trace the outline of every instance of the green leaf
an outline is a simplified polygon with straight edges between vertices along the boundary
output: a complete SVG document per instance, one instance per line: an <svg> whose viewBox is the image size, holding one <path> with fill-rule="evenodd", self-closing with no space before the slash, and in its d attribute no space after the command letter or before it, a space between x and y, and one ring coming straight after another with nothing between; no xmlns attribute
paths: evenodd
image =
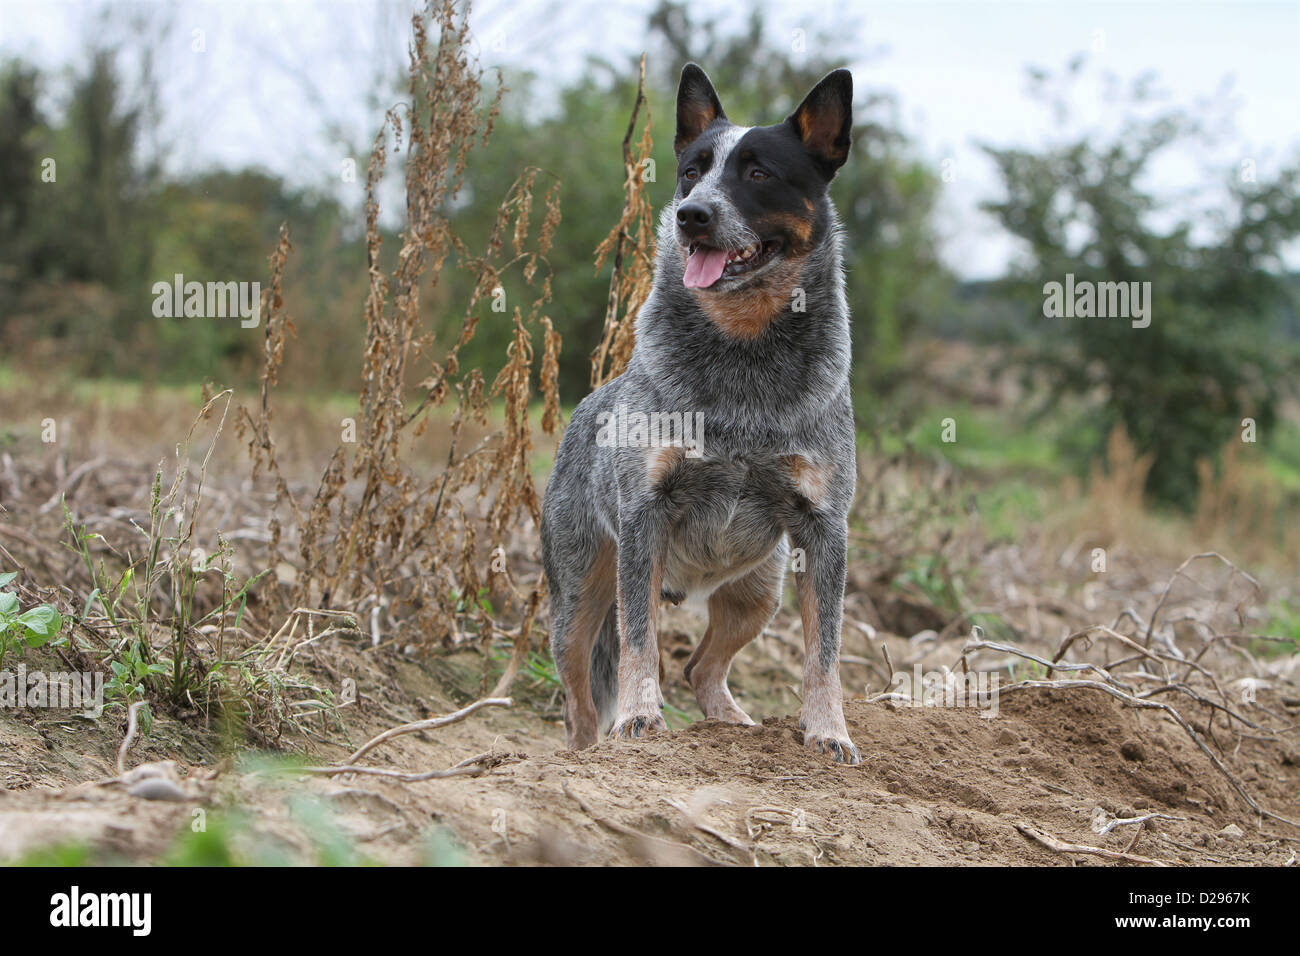
<svg viewBox="0 0 1300 956"><path fill-rule="evenodd" d="M10 592L0 592L0 615L11 615L17 612L19 604L17 595Z"/></svg>
<svg viewBox="0 0 1300 956"><path fill-rule="evenodd" d="M0 574L0 587L6 586L16 578L18 572L5 572Z"/></svg>
<svg viewBox="0 0 1300 956"><path fill-rule="evenodd" d="M62 624L62 618L54 608L48 605L42 605L29 610L17 618L16 622L26 628L29 632L24 642L31 647L41 647L59 634Z"/></svg>

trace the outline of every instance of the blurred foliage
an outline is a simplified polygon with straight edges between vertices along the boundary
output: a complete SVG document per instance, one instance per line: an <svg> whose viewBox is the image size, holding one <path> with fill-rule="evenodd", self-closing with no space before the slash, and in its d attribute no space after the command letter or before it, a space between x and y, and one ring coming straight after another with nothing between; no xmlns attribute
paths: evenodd
<svg viewBox="0 0 1300 956"><path fill-rule="evenodd" d="M296 247L285 278L287 309L316 347L289 361L283 380L294 387L344 388L357 374L367 276L364 246L350 214L328 195L292 190L277 178L255 169L195 172L177 179L140 160L143 125L152 115L136 103L151 96L126 97L112 50L93 53L59 116L48 115L39 107L45 77L20 62L4 66L0 94L0 346L83 374L245 382L254 375L263 331L242 329L236 320L154 319L152 285L181 273L189 281L263 281L280 222L289 222ZM635 94L636 63L591 58L581 76L565 89L544 92L535 75L507 74L508 95L484 157L471 166L452 218L471 250L487 239L497 204L524 168L536 165L561 181L563 220L547 262L553 282L555 324L565 341L560 372L563 400L575 404L587 391L590 352L599 342L611 266L596 274L592 255L621 209L623 174L619 149ZM856 105L854 157L832 187L849 239L846 254L860 396L886 395L901 374L902 351L910 333L945 303L951 282L938 263L931 216L939 181L911 152L893 117L893 101L865 91ZM648 79L657 166L651 197L657 209L670 200L675 180L671 135L677 73L688 58L705 64L736 122L778 123L822 75L845 63L854 53L835 36L809 37L798 55L771 35L757 11L739 34L697 20L686 4L664 2L649 16L646 39L654 72ZM424 301L447 345L456 331L472 277L453 274ZM463 358L491 375L501 364L511 327L503 322L482 330ZM42 159L56 158L56 182L41 181ZM506 278L506 301L524 299ZM401 244L385 234L384 253Z"/></svg>
<svg viewBox="0 0 1300 956"><path fill-rule="evenodd" d="M1294 284L1286 280L1280 254L1284 245L1300 235L1300 165L1283 168L1270 178L1250 165L1224 172L1224 201L1205 213L1159 199L1150 191L1153 164L1174 144L1198 145L1209 141L1196 116L1180 108L1149 109L1157 99L1148 78L1140 78L1114 106L1126 120L1110 135L1086 131L1040 152L985 146L1005 185L1005 199L985 204L1006 230L1023 241L1025 254L1002 287L1022 303L1029 320L1012 330L1026 386L1045 397L1044 409L1070 396L1085 403L1093 440L1083 452L1096 455L1114 426L1121 426L1139 449L1154 456L1145 491L1159 500L1188 510L1198 494L1198 461L1217 461L1224 444L1240 438L1243 418L1254 418L1261 442L1270 437L1285 391L1296 383L1297 349L1282 328L1296 301ZM1128 318L1044 318L1045 283L1064 283L1069 273L1079 282L1150 283L1150 326L1136 329ZM1069 88L1083 72L1078 58L1059 76L1034 73L1031 91L1063 117L1069 113Z"/></svg>
<svg viewBox="0 0 1300 956"><path fill-rule="evenodd" d="M909 345L928 335L996 343L1023 369L1027 394L1082 425L1065 430L1056 449L1081 474L1116 424L1154 458L1146 490L1160 500L1188 507L1197 494L1199 460L1213 460L1247 415L1257 421L1261 443L1271 442L1284 386L1295 379L1294 344L1300 333L1296 278L1285 274L1278 251L1300 233L1300 171L1295 166L1249 182L1233 169L1221 201L1192 214L1152 193L1153 165L1166 151L1204 135L1192 113L1162 108L1145 78L1113 102L1112 115L1127 118L1120 130L1104 136L1066 124L1078 62L1059 77L1038 73L1032 88L1073 137L1042 149L985 147L1005 187L1005 197L986 206L1005 230L1022 241L1024 254L1004 281L959 283L939 264L935 208L943 184L900 129L898 104L859 72L852 157L831 188L846 229L846 276L853 315L854 389L862 422L907 421L932 380L906 356ZM264 329L242 329L237 320L154 319L152 286L180 274L191 280L263 282L280 223L289 223L295 248L284 278L286 309L312 347L291 350L281 379L289 389L349 391L358 374L368 276L359 212L325 191L295 189L258 168L167 174L140 144L150 141L158 117L149 75L126 84L114 50L91 50L60 97L49 95L57 80L20 61L0 65L0 354L89 376L245 383L257 375ZM497 205L521 172L531 165L561 183L562 222L543 268L552 280L554 328L563 336L559 389L570 406L588 391L589 355L600 338L611 266L597 273L592 254L617 217L622 201L621 143L635 95L636 61L592 56L576 79L558 90L529 73L505 73L506 95L488 147L472 165L448 213L469 250L484 248ZM826 71L861 58L844 40L862 33L853 23L831 35L780 37L756 8L740 28L724 28L684 3L662 0L647 18L645 41L656 170L649 196L660 210L675 187L671 145L676 77L687 59L706 66L733 121L779 122ZM1043 285L1072 273L1080 280L1152 283L1152 326L1135 330L1123 319L1044 320ZM420 302L439 334L431 358L450 346L471 291L472 271L452 270ZM490 377L501 367L512 328L509 322L485 322L461 358ZM528 302L516 270L506 270L506 302ZM387 270L402 242L386 229L380 263ZM50 159L57 161L55 182L44 180Z"/></svg>
<svg viewBox="0 0 1300 956"><path fill-rule="evenodd" d="M127 106L112 52L98 51L74 83L61 119L46 118L39 108L44 78L23 63L10 63L0 70L0 349L43 365L57 365L78 374L169 380L249 380L259 366L262 331L241 329L237 319L158 319L153 316L153 285L182 273L187 281L265 281L268 255L280 223L289 220L302 230L298 275L291 272L303 311L323 320L312 330L339 342L341 349L320 349L309 383L337 383L339 374L355 373L362 328L344 297L364 288L364 269L354 282L342 267L348 260L363 261L360 243L344 241L345 215L330 197L290 190L277 178L256 170L200 172L181 180L166 179L156 164L140 160L143 110Z"/></svg>

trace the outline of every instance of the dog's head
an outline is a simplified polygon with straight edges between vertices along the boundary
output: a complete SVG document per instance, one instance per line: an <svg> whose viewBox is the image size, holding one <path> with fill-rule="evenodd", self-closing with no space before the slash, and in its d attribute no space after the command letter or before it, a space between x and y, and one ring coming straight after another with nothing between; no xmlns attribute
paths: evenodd
<svg viewBox="0 0 1300 956"><path fill-rule="evenodd" d="M683 283L707 304L720 305L725 298L737 292L771 291L783 296L802 260L824 240L834 221L826 189L847 156L850 147L852 79L848 70L836 70L821 80L786 121L770 126L745 128L730 123L705 72L693 63L683 68L677 98L675 150L678 164L674 235L682 253Z"/></svg>

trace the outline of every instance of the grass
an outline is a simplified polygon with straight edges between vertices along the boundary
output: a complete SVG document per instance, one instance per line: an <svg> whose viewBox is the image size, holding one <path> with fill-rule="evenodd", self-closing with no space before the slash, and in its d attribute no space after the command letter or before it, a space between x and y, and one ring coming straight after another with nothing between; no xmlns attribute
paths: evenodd
<svg viewBox="0 0 1300 956"><path fill-rule="evenodd" d="M1044 489L1022 478L1013 477L1001 482L985 486L975 491L975 500L986 536L993 541L1013 541L1029 526L1039 524L1047 514L1049 506L1048 495Z"/></svg>
<svg viewBox="0 0 1300 956"><path fill-rule="evenodd" d="M905 431L886 432L881 437L882 450L887 454L897 454L909 447L941 456L953 465L981 473L996 474L1029 472L1045 477L1057 475L1063 470L1055 439L1062 424L1053 423L1031 428L1008 411L951 402L926 407L917 414L913 425ZM952 441L945 441L945 422L948 418L953 422ZM865 448L868 444L865 440L859 443Z"/></svg>
<svg viewBox="0 0 1300 956"><path fill-rule="evenodd" d="M1276 601L1267 608L1267 618L1259 630L1260 635L1278 639L1274 641L1252 641L1249 646L1252 653L1262 657L1278 657L1290 654L1300 653L1300 610L1286 601Z"/></svg>
<svg viewBox="0 0 1300 956"><path fill-rule="evenodd" d="M1277 423L1273 434L1264 449L1263 469L1269 480L1275 483L1282 489L1292 492L1300 492L1300 423L1289 420L1284 420Z"/></svg>

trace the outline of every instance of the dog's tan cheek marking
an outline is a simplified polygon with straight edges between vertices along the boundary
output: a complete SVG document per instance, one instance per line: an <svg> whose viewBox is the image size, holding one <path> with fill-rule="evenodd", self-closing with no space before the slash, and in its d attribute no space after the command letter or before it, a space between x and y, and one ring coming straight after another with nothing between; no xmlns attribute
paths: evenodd
<svg viewBox="0 0 1300 956"><path fill-rule="evenodd" d="M799 241L796 248L801 251L805 250L810 246L813 224L810 220L792 215L784 218L784 224L795 236Z"/></svg>
<svg viewBox="0 0 1300 956"><path fill-rule="evenodd" d="M702 305L710 320L725 334L734 338L751 340L761 335L782 310L788 297L765 290L746 290L717 300L708 300Z"/></svg>
<svg viewBox="0 0 1300 956"><path fill-rule="evenodd" d="M783 312L789 303L800 272L801 260L788 259L781 270L760 287L717 296L699 295L698 300L709 319L725 334L733 338L752 340L761 335Z"/></svg>
<svg viewBox="0 0 1300 956"><path fill-rule="evenodd" d="M793 213L777 213L764 217L760 222L758 228L762 233L784 232L790 240L787 258L794 259L801 259L811 252L813 244L812 237L814 227L815 209L810 200L805 199L805 203L808 208L808 216L803 216Z"/></svg>
<svg viewBox="0 0 1300 956"><path fill-rule="evenodd" d="M814 508L819 508L826 499L831 474L830 469L815 462L801 455L795 454L786 458L791 478L798 493L810 502Z"/></svg>

